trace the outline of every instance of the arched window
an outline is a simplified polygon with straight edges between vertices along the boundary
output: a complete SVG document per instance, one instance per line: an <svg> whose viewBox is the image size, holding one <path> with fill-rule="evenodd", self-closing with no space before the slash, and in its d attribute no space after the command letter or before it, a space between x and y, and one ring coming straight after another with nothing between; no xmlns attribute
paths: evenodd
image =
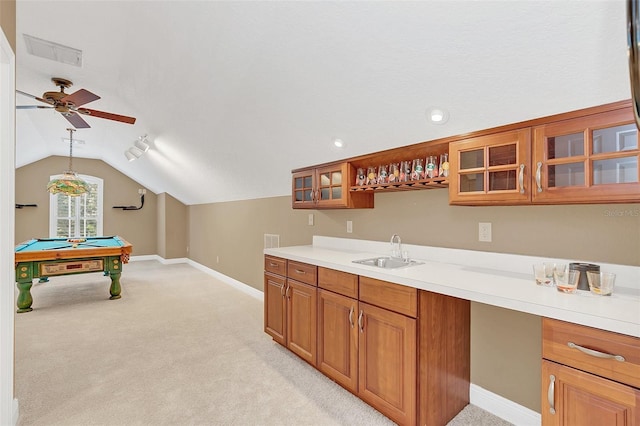
<svg viewBox="0 0 640 426"><path fill-rule="evenodd" d="M78 175L89 184L90 190L89 192L80 196L73 197L60 193L50 195L50 231L49 233L51 238L60 237L72 238L77 237L83 238L103 235L103 180L94 176L82 175ZM62 175L51 176L51 180L59 177Z"/></svg>

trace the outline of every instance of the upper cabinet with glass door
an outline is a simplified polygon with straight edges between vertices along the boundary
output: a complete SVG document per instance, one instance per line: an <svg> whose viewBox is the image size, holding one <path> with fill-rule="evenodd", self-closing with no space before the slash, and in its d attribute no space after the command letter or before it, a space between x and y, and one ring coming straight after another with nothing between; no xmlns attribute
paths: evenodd
<svg viewBox="0 0 640 426"><path fill-rule="evenodd" d="M552 204L615 202L640 202L640 189L638 135L631 107L533 127L533 182L532 199L533 203Z"/></svg>
<svg viewBox="0 0 640 426"><path fill-rule="evenodd" d="M349 193L349 182L355 178L353 167L347 162L296 171L292 174L292 208L320 209L327 208L373 208L373 194L367 193Z"/></svg>
<svg viewBox="0 0 640 426"><path fill-rule="evenodd" d="M528 180L531 174L529 153L531 140L530 128L504 132L462 140L450 143L449 147L450 159L450 167L449 198L450 204L471 205L496 204L517 204L530 202L530 188Z"/></svg>

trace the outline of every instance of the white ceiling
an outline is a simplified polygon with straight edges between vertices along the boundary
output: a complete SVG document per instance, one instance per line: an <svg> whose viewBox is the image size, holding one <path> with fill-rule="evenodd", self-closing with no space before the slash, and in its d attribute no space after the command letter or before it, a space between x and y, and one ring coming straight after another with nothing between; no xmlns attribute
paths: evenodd
<svg viewBox="0 0 640 426"><path fill-rule="evenodd" d="M89 129L79 129L74 137L86 141L74 149L74 156L101 159L156 193L167 192L187 205L267 197L290 194L291 169L629 98L629 88L624 1L423 1L419 2L239 1L17 1L17 89L36 95L56 89L49 78L62 76L75 82L67 93L84 88L103 97L85 107L137 117L135 126L88 116ZM68 155L68 144L63 143L69 123L53 110L17 110L17 167L54 155ZM83 50L83 67L78 68L27 54L23 33ZM151 150L137 161L128 162L123 153L144 133L152 139ZM450 120L444 125L430 125L424 112L433 104L450 110ZM339 137L348 144L341 152L330 147L333 139ZM38 102L18 94L17 105L32 105ZM91 170L75 170L88 175Z"/></svg>

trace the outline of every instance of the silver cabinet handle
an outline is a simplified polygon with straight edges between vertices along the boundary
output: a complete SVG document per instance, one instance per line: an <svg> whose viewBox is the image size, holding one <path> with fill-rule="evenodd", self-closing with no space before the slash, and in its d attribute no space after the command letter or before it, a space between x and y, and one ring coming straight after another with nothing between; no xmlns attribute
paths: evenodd
<svg viewBox="0 0 640 426"><path fill-rule="evenodd" d="M556 379L554 375L550 375L550 382L548 390L548 400L550 408L549 410L551 414L556 414L555 406L554 403L555 383L555 379Z"/></svg>
<svg viewBox="0 0 640 426"><path fill-rule="evenodd" d="M537 164L536 175L536 180L537 188L538 192L542 192L541 179L541 172L542 162L538 162Z"/></svg>
<svg viewBox="0 0 640 426"><path fill-rule="evenodd" d="M283 284L281 287L281 296L284 297L285 297L285 290L286 284Z"/></svg>
<svg viewBox="0 0 640 426"><path fill-rule="evenodd" d="M627 36L629 60L629 69L633 111L637 127L640 127L640 69L638 66L638 42L640 41L638 32L640 25L640 14L638 0L627 0Z"/></svg>
<svg viewBox="0 0 640 426"><path fill-rule="evenodd" d="M318 190L314 191L316 192L315 201L317 204L320 200L320 191Z"/></svg>
<svg viewBox="0 0 640 426"><path fill-rule="evenodd" d="M567 346L573 349L577 349L582 352L588 355L600 358L609 359L614 359L620 362L624 362L625 360L624 356L618 355L610 354L598 351L581 346L576 344L572 342L567 342Z"/></svg>
<svg viewBox="0 0 640 426"><path fill-rule="evenodd" d="M524 182L524 173L525 165L523 164L520 165L519 177L520 193L523 194L525 193Z"/></svg>
<svg viewBox="0 0 640 426"><path fill-rule="evenodd" d="M272 267L278 267L278 264L271 262L268 264Z"/></svg>
<svg viewBox="0 0 640 426"><path fill-rule="evenodd" d="M287 283L287 287L285 293L285 295L288 299L289 297L289 291L290 287Z"/></svg>
<svg viewBox="0 0 640 426"><path fill-rule="evenodd" d="M299 274L306 274L306 271L298 269L295 269L295 272Z"/></svg>
<svg viewBox="0 0 640 426"><path fill-rule="evenodd" d="M358 323L359 329L362 334L363 330L363 310L360 310L360 313L358 319Z"/></svg>
<svg viewBox="0 0 640 426"><path fill-rule="evenodd" d="M351 328L354 328L353 315L354 311L354 307L352 306L351 306L349 314L349 321Z"/></svg>

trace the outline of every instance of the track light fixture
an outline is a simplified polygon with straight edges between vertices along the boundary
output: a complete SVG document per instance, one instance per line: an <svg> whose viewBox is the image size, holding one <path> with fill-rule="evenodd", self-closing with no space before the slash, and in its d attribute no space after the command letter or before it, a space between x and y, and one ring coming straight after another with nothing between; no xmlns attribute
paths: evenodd
<svg viewBox="0 0 640 426"><path fill-rule="evenodd" d="M148 143L147 136L148 135L144 135L140 137L134 142L134 146L139 149L143 152L147 152L148 151L150 147Z"/></svg>
<svg viewBox="0 0 640 426"><path fill-rule="evenodd" d="M125 151L125 156L129 162L133 161L141 156L150 149L149 141L148 141L146 133L145 135L141 136L134 142L134 146L130 147L129 149Z"/></svg>

